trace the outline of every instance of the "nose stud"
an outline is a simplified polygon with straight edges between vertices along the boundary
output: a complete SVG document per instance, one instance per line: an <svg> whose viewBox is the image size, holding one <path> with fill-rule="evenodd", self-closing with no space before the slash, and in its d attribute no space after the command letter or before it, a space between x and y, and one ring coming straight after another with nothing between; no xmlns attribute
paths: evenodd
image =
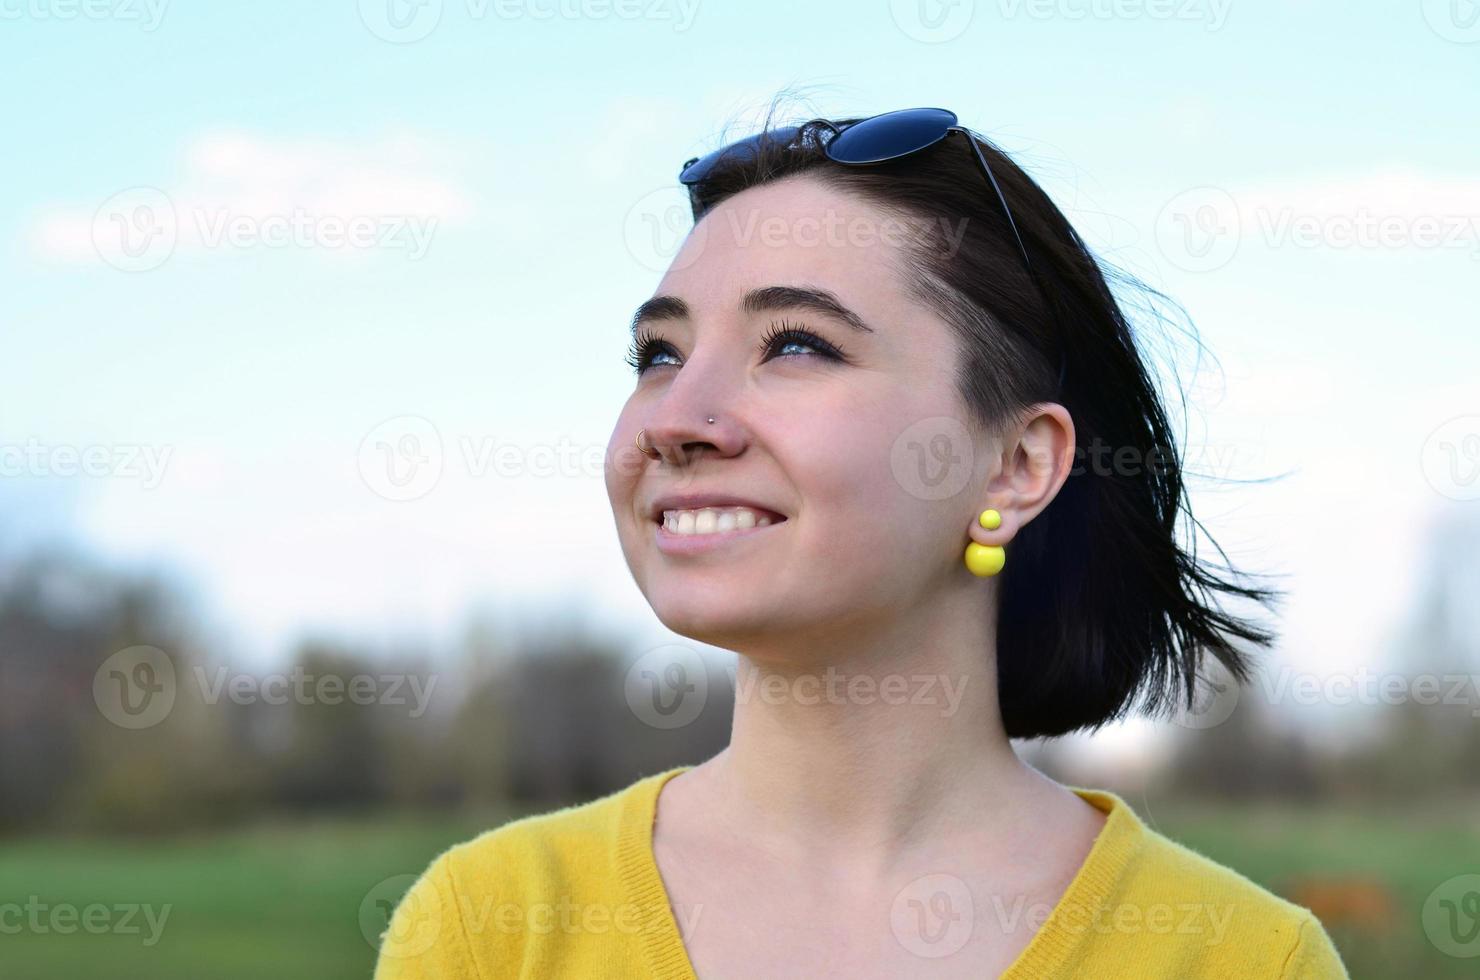
<svg viewBox="0 0 1480 980"><path fill-rule="evenodd" d="M636 436L635 441L637 448L646 455L652 458L658 458L662 455L657 451L648 449L643 446L642 438L645 432L645 428L639 430ZM717 421L715 417L709 416L706 420L708 424L715 424Z"/></svg>

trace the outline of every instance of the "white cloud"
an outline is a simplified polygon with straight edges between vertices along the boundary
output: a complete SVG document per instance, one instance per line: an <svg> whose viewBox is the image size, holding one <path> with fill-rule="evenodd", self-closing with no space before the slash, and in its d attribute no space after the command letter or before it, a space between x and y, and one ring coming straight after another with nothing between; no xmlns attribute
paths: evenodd
<svg viewBox="0 0 1480 980"><path fill-rule="evenodd" d="M455 172L465 161L454 149L412 134L398 133L376 140L353 143L323 139L275 140L245 131L221 130L203 133L186 146L178 179L143 188L123 188L99 201L70 204L42 212L32 227L29 245L38 258L63 262L93 262L112 246L125 220L133 221L140 208L151 209L141 224L165 228L170 251L286 242L344 255L363 250L343 245L407 245L440 227L465 220L473 211L471 195ZM357 238L345 239L349 227L357 229Z"/></svg>
<svg viewBox="0 0 1480 980"><path fill-rule="evenodd" d="M1179 266L1195 271L1215 270L1231 260L1239 239L1273 248L1380 251L1413 248L1480 249L1480 177L1393 167L1329 176L1289 178L1241 186L1203 186L1182 191L1165 204L1158 217L1157 240L1163 252Z"/></svg>
<svg viewBox="0 0 1480 980"><path fill-rule="evenodd" d="M1378 215L1390 215L1414 219L1425 216L1448 215L1480 216L1480 176L1430 173L1408 168L1397 167L1318 179L1298 179L1266 183L1234 194L1245 208L1273 211L1288 207L1300 214L1322 217L1353 215L1363 210Z"/></svg>

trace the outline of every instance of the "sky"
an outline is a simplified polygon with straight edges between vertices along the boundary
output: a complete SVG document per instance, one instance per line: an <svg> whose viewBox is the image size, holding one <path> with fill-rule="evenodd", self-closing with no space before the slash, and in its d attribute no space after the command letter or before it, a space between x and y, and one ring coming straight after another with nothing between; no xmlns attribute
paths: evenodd
<svg viewBox="0 0 1480 980"><path fill-rule="evenodd" d="M668 639L626 572L602 481L600 455L631 386L626 327L688 228L675 178L681 162L739 134L779 89L803 90L809 115L860 115L919 105L949 107L1033 174L1100 255L1181 302L1209 356L1195 362L1185 337L1147 333L1147 343L1185 371L1189 462L1230 482L1194 482L1193 511L1241 568L1284 576L1281 662L1320 675L1383 663L1415 599L1434 537L1480 516L1480 128L1472 124L1480 67L1480 6L1469 2L1238 2L1234 0L891 0L807 5L701 0L335 0L312 4L122 0L0 0L0 77L8 94L0 184L0 547L66 538L118 563L171 570L189 585L239 661L272 663L302 634L451 637L469 608L575 607L653 644Z"/></svg>

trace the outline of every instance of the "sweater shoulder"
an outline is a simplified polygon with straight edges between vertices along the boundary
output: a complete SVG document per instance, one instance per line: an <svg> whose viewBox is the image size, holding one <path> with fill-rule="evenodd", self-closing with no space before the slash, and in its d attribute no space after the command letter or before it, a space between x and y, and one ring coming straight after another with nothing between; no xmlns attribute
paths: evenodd
<svg viewBox="0 0 1480 980"><path fill-rule="evenodd" d="M469 893L493 889L568 893L578 886L583 892L616 886L615 855L624 824L650 788L651 775L596 799L514 819L449 848L442 857L458 889Z"/></svg>
<svg viewBox="0 0 1480 980"><path fill-rule="evenodd" d="M1223 901L1237 903L1276 918L1299 921L1307 911L1259 884L1240 872L1154 829L1146 828L1139 863L1141 873L1160 880L1160 887L1184 901Z"/></svg>
<svg viewBox="0 0 1480 980"><path fill-rule="evenodd" d="M624 966L637 960L627 930L631 918L623 878L623 839L635 840L657 777L647 777L600 798L514 819L444 850L431 863L402 900L382 941L376 980L460 980L491 976L532 977L576 974L590 966L582 956L595 956L604 963L616 956Z"/></svg>
<svg viewBox="0 0 1480 980"><path fill-rule="evenodd" d="M1335 956L1323 927L1311 911L1264 887L1237 870L1159 832L1146 827L1138 858L1128 870L1125 883L1125 898L1137 906L1169 906L1209 947L1240 951L1240 957L1259 960L1244 967L1270 977L1305 976L1286 972L1314 948ZM1340 971L1319 976L1345 976Z"/></svg>

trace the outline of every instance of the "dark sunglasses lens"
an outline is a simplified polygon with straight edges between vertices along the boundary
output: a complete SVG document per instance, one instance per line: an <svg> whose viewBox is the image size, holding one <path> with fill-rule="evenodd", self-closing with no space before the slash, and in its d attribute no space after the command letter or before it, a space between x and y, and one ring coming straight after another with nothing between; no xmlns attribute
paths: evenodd
<svg viewBox="0 0 1480 980"><path fill-rule="evenodd" d="M834 161L847 164L877 163L912 153L938 142L958 120L955 112L937 108L919 108L895 111L868 118L848 127L828 142L825 153Z"/></svg>
<svg viewBox="0 0 1480 980"><path fill-rule="evenodd" d="M758 151L770 143L775 143L784 146L792 143L800 127L789 126L754 135L723 147L691 163L682 170L679 180L685 185L702 182L722 161L727 164L747 162L756 158Z"/></svg>

